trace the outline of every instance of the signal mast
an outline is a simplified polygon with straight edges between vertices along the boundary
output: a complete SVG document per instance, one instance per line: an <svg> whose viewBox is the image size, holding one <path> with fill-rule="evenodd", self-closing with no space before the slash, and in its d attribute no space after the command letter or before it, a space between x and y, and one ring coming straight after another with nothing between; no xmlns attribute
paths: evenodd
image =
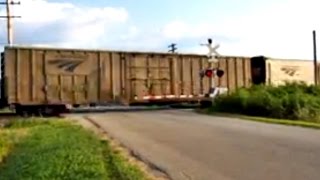
<svg viewBox="0 0 320 180"><path fill-rule="evenodd" d="M217 49L221 46L218 44L213 47L212 46L212 39L210 38L207 39L208 43L206 44L199 44L202 46L207 46L209 51L207 55L208 61L210 65L210 67L206 69L201 71L200 74L201 78L203 78L205 76L211 79L211 86L209 90L209 96L211 97L213 97L217 94L215 93L218 89L216 87L215 83L215 79L216 77L220 78L224 75L224 71L217 68L216 69L214 65L218 63L219 61L217 57L217 56L221 55L217 52Z"/></svg>

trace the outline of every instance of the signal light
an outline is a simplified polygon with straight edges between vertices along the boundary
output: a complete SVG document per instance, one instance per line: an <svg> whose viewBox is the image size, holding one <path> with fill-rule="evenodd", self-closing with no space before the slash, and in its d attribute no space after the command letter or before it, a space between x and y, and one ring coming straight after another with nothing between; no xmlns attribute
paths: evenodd
<svg viewBox="0 0 320 180"><path fill-rule="evenodd" d="M210 77L212 77L214 73L212 69L208 69L206 70L205 71L205 76Z"/></svg>
<svg viewBox="0 0 320 180"><path fill-rule="evenodd" d="M216 72L216 75L220 78L224 75L224 71L223 70L219 70L219 68Z"/></svg>
<svg viewBox="0 0 320 180"><path fill-rule="evenodd" d="M219 69L206 69L200 72L200 76L203 78L205 76L211 78L215 76L218 76L216 77L220 78L224 75L224 71Z"/></svg>

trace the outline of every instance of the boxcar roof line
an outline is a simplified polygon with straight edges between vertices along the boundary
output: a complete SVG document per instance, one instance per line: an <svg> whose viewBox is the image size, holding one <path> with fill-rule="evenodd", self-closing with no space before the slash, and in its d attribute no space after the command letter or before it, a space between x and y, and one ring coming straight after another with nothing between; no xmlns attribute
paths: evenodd
<svg viewBox="0 0 320 180"><path fill-rule="evenodd" d="M15 44L17 45L5 46L5 49L33 49L37 50L54 51L73 51L100 52L107 52L122 53L143 54L151 54L181 56L181 55L186 56L194 56L201 57L205 58L207 56L205 54L189 53L173 53L157 51L143 51L123 50L110 49L94 48L77 48L57 47L41 46L23 45L19 45ZM263 57L267 60L271 60L290 61L311 61L311 59L292 59L278 58L260 55L256 56L246 56L226 55L222 55L221 58L250 58Z"/></svg>
<svg viewBox="0 0 320 180"><path fill-rule="evenodd" d="M40 46L18 45L12 45L10 46L5 46L5 49L33 49L37 50L54 51L75 51L98 52L106 52L123 53L142 54L151 54L166 55L181 56L179 55L187 56L191 56L206 57L206 55L205 54L189 53L173 53L157 51L143 51L123 50L108 49L86 48L77 48L57 47ZM237 56L223 55L218 57L225 58L252 58L248 56Z"/></svg>

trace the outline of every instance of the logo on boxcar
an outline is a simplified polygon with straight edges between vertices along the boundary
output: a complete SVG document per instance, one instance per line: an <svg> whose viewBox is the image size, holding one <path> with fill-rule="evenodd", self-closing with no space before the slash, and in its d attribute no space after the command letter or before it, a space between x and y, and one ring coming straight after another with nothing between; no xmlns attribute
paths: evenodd
<svg viewBox="0 0 320 180"><path fill-rule="evenodd" d="M57 59L49 61L50 64L55 65L56 65L57 68L62 69L65 71L70 72L74 72L74 71L80 64L84 62L84 60L77 60L61 59Z"/></svg>
<svg viewBox="0 0 320 180"><path fill-rule="evenodd" d="M299 68L298 66L284 66L286 67L282 67L281 70L286 74L290 76L298 75L297 72Z"/></svg>

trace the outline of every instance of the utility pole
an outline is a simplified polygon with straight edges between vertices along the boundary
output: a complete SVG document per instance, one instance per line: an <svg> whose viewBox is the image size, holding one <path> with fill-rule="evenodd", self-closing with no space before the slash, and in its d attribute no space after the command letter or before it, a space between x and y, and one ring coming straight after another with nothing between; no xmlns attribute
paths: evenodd
<svg viewBox="0 0 320 180"><path fill-rule="evenodd" d="M168 46L168 48L172 48L167 52L170 52L175 53L175 52L177 49L176 45L178 44L172 43L172 44Z"/></svg>
<svg viewBox="0 0 320 180"><path fill-rule="evenodd" d="M313 53L314 57L314 75L315 85L318 85L318 79L319 81L318 76L318 72L317 57L317 53L316 38L316 32L314 29L313 34L313 47L314 55Z"/></svg>
<svg viewBox="0 0 320 180"><path fill-rule="evenodd" d="M22 3L18 2L14 2L11 0L6 0L6 2L0 2L0 5L5 5L6 7L6 16L0 16L0 18L4 18L7 19L7 43L10 45L12 45L13 39L13 31L12 18L21 18L21 16L13 16L11 15L10 6L13 5L19 5Z"/></svg>

